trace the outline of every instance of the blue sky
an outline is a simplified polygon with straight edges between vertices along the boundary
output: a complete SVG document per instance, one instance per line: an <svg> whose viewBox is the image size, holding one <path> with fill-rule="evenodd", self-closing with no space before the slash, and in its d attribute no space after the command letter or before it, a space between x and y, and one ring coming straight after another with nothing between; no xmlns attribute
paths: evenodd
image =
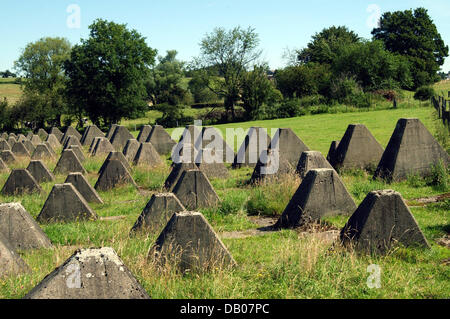
<svg viewBox="0 0 450 319"><path fill-rule="evenodd" d="M368 22L377 12L368 8L378 8L382 12L415 8L421 6L427 8L445 43L450 46L450 0L398 0L394 1L376 0L343 0L339 1L325 0L280 0L276 1L256 0L133 0L124 1L110 0L24 0L20 1L0 0L0 27L2 31L0 39L0 70L12 69L14 63L27 43L35 41L44 36L53 36L66 37L74 45L82 38L87 38L89 34L88 27L97 17L127 24L145 36L150 47L157 49L159 54L164 54L166 50L175 49L179 52L178 58L188 61L199 53L199 43L204 35L217 27L231 28L238 25L244 27L253 26L260 37L260 47L263 51L262 59L268 62L271 68L283 67L286 61L281 57L286 48L292 49L305 47L313 34L333 25L345 25L365 38L370 38L372 28ZM80 9L80 28L69 28L66 23L69 16L67 9L70 4L76 4ZM443 67L444 71L450 71L450 57Z"/></svg>

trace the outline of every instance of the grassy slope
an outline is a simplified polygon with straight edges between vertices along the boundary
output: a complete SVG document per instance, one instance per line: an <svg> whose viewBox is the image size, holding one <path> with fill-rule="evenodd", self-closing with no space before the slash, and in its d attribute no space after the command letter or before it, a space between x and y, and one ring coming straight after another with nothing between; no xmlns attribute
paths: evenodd
<svg viewBox="0 0 450 319"><path fill-rule="evenodd" d="M0 99L2 99L7 98L8 102L12 105L13 104L19 100L22 94L22 89L21 91L20 85L14 83L14 79L4 79L0 78Z"/></svg>

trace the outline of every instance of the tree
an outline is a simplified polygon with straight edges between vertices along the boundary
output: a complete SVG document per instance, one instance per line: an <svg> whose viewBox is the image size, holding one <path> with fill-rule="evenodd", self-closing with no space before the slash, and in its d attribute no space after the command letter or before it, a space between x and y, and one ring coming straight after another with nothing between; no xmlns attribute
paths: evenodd
<svg viewBox="0 0 450 319"><path fill-rule="evenodd" d="M15 69L26 78L22 82L24 89L25 95L28 95L28 101L42 99L46 100L46 109L38 121L38 125L45 125L46 121L55 121L59 126L61 116L66 110L66 103L63 97L66 81L63 68L64 62L70 58L71 45L67 39L63 38L53 38L47 37L28 44L15 64ZM39 95L39 97L34 96Z"/></svg>
<svg viewBox="0 0 450 319"><path fill-rule="evenodd" d="M128 30L125 24L118 24L104 20L98 19L90 27L90 37L81 41L81 43L73 48L70 61L65 64L65 70L68 77L67 93L72 106L78 113L85 112L96 125L105 128L119 121L123 118L131 118L141 115L145 110L147 106L146 100L147 96L145 81L149 76L149 67L155 63L156 51L147 45L145 39L135 30Z"/></svg>
<svg viewBox="0 0 450 319"><path fill-rule="evenodd" d="M235 105L240 98L243 77L248 67L260 57L261 51L257 49L259 42L259 36L251 26L245 30L240 27L236 27L228 31L222 28L217 28L211 33L206 35L201 42L200 46L201 52L200 57L196 60L197 68L202 70L202 75L207 79L206 81L208 88L219 96L224 98L225 110L231 111L233 120L235 117ZM221 77L213 76L207 71L216 66Z"/></svg>
<svg viewBox="0 0 450 319"><path fill-rule="evenodd" d="M336 57L336 52L342 47L351 44L359 42L360 40L359 36L354 32L349 30L344 26L337 27L333 26L332 27L323 29L320 33L316 33L312 38L312 40L305 49L298 51L298 61L303 64L311 62L331 64Z"/></svg>
<svg viewBox="0 0 450 319"><path fill-rule="evenodd" d="M374 39L383 41L387 50L403 55L407 57L411 65L414 78L414 87L416 88L423 85L430 84L438 79L437 72L444 63L445 58L448 56L448 49L437 30L436 26L428 14L427 10L423 8L418 8L413 11L409 10L392 12L387 12L382 15L379 28L375 28L372 32Z"/></svg>
<svg viewBox="0 0 450 319"><path fill-rule="evenodd" d="M16 77L16 74L11 72L12 71L7 70L3 72L0 72L0 77L5 78L12 78Z"/></svg>
<svg viewBox="0 0 450 319"><path fill-rule="evenodd" d="M242 100L244 104L243 106L247 114L248 118L252 120L256 118L263 104L273 104L281 100L282 97L280 92L275 88L272 82L267 78L267 71L268 67L264 64L259 66L254 66L253 70L245 74L242 89Z"/></svg>
<svg viewBox="0 0 450 319"><path fill-rule="evenodd" d="M177 51L175 50L169 50L165 57L160 56L158 57L159 63L151 72L150 79L146 82L147 92L154 105L158 104L167 103L173 105L182 103L188 93L182 86L181 82L184 76L184 63L176 59Z"/></svg>

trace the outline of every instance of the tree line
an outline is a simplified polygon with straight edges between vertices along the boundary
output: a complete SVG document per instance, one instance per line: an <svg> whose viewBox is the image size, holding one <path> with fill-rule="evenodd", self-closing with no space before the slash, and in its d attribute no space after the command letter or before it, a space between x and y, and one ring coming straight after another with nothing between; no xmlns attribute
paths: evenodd
<svg viewBox="0 0 450 319"><path fill-rule="evenodd" d="M205 35L200 44L200 55L188 63L178 60L176 50L167 51L165 56L158 56L157 50L149 47L144 37L137 30L129 30L126 25L100 19L93 21L88 38L73 46L64 38L43 38L27 45L15 64L15 69L22 78L23 96L16 104L8 106L6 101L0 102L0 129L7 130L26 125L32 128L67 125L75 121L82 127L85 116L99 127L105 128L124 119L141 118L150 107L162 111L163 115L157 122L167 126L179 125L188 120L183 112L183 106L197 103L218 106L223 110L218 116L224 121L247 120L299 116L308 106L337 103L359 107L369 107L373 93L392 99L398 89L427 91L424 89L443 77L438 72L448 54L448 49L426 9L418 9L383 13L377 28L372 31L372 39L364 39L344 26L331 26L315 34L306 47L293 53L287 67L275 71L269 78L269 67L261 58L260 39L255 29L236 27L229 30L217 28ZM184 84L186 76L191 80Z"/></svg>

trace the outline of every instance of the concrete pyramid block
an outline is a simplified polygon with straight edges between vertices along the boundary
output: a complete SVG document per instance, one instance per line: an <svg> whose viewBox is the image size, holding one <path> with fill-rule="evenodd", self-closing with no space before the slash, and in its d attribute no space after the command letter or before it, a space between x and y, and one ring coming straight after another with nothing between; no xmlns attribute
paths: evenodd
<svg viewBox="0 0 450 319"><path fill-rule="evenodd" d="M91 157L92 155L97 143L101 138L102 137L95 137L92 141L89 147L89 148L88 152Z"/></svg>
<svg viewBox="0 0 450 319"><path fill-rule="evenodd" d="M132 162L134 159L138 151L141 144L135 139L132 139L128 140L123 150L123 153L128 162Z"/></svg>
<svg viewBox="0 0 450 319"><path fill-rule="evenodd" d="M61 141L61 144L64 145L69 137L69 136L73 136L79 140L77 141L80 141L82 137L82 136L74 127L70 126L68 127L67 127L63 137Z"/></svg>
<svg viewBox="0 0 450 319"><path fill-rule="evenodd" d="M234 158L236 154L234 151L223 138L223 137L220 131L213 127L203 127L202 132L202 149L214 149L217 153L219 150L222 155L222 163L233 163Z"/></svg>
<svg viewBox="0 0 450 319"><path fill-rule="evenodd" d="M2 138L1 140L0 138L0 151L9 150L11 150L11 146L9 144L6 140Z"/></svg>
<svg viewBox="0 0 450 319"><path fill-rule="evenodd" d="M9 136L8 133L5 132L1 134L1 137L5 140L7 140Z"/></svg>
<svg viewBox="0 0 450 319"><path fill-rule="evenodd" d="M127 184L131 184L137 187L137 185L133 179L130 173L120 160L105 160L104 166L96 183L94 189L102 191L106 191L114 188L121 185Z"/></svg>
<svg viewBox="0 0 450 319"><path fill-rule="evenodd" d="M431 174L432 165L436 165L441 159L447 167L450 163L450 158L447 153L420 121L419 119L407 119L403 118L398 121L395 129L386 149L381 158L374 176L376 178L382 178L391 181L406 179L410 174L417 174L424 176Z"/></svg>
<svg viewBox="0 0 450 319"><path fill-rule="evenodd" d="M37 221L41 223L56 222L74 222L82 220L97 220L97 215L89 206L89 205L84 198L71 183L66 183L64 184L55 184L52 189L40 213L37 218Z"/></svg>
<svg viewBox="0 0 450 319"><path fill-rule="evenodd" d="M32 131L28 132L28 134L26 136L27 139L30 140L32 139L33 135L34 135Z"/></svg>
<svg viewBox="0 0 450 319"><path fill-rule="evenodd" d="M295 168L297 165L302 153L310 150L302 140L293 132L291 128L279 128L276 132L269 145L269 149L275 150L277 149L282 157L291 165Z"/></svg>
<svg viewBox="0 0 450 319"><path fill-rule="evenodd" d="M19 157L22 158L26 157L30 158L31 156L29 152L25 146L22 142L16 142L12 147L11 151L12 151L15 156L15 157Z"/></svg>
<svg viewBox="0 0 450 319"><path fill-rule="evenodd" d="M31 157L32 160L39 160L46 159L50 159L54 157L52 152L50 150L46 144L38 144L35 149Z"/></svg>
<svg viewBox="0 0 450 319"><path fill-rule="evenodd" d="M380 160L384 150L380 144L376 140L364 124L351 124L348 127L342 139L338 143L334 140L334 144L330 147L331 152L328 155L334 168L339 169L366 169L375 168Z"/></svg>
<svg viewBox="0 0 450 319"><path fill-rule="evenodd" d="M8 143L11 147L12 149L12 147L17 141L17 139L15 137L11 136L9 137L8 137L7 141Z"/></svg>
<svg viewBox="0 0 450 319"><path fill-rule="evenodd" d="M53 149L57 149L57 148L61 147L61 144L58 139L56 135L52 134L49 134L46 140L51 146Z"/></svg>
<svg viewBox="0 0 450 319"><path fill-rule="evenodd" d="M52 155L54 157L56 157L56 153L55 149L51 146L49 142L48 143L47 141L43 143L45 144Z"/></svg>
<svg viewBox="0 0 450 319"><path fill-rule="evenodd" d="M326 158L327 160L332 166L335 165L336 152L340 141L332 141Z"/></svg>
<svg viewBox="0 0 450 319"><path fill-rule="evenodd" d="M37 133L37 134L41 140L41 142L46 140L47 139L49 134L44 130L45 129L40 128Z"/></svg>
<svg viewBox="0 0 450 319"><path fill-rule="evenodd" d="M122 151L126 144L129 139L134 139L134 136L130 133L126 127L122 126L117 126L110 140L110 141L112 145L116 151Z"/></svg>
<svg viewBox="0 0 450 319"><path fill-rule="evenodd" d="M30 249L52 248L52 243L33 218L20 203L8 203L6 204L0 204L0 232L7 238L13 249L17 250Z"/></svg>
<svg viewBox="0 0 450 319"><path fill-rule="evenodd" d="M186 209L193 209L213 207L219 203L219 198L210 182L204 173L200 169L188 170L183 172L177 183L173 188L173 192L177 197Z"/></svg>
<svg viewBox="0 0 450 319"><path fill-rule="evenodd" d="M17 142L25 142L23 141L27 140L26 136L22 135L24 134L19 134L17 137Z"/></svg>
<svg viewBox="0 0 450 319"><path fill-rule="evenodd" d="M106 137L109 141L112 137L118 125L117 124L113 124L108 131L107 135L106 136Z"/></svg>
<svg viewBox="0 0 450 319"><path fill-rule="evenodd" d="M293 167L283 155L276 149L269 149L262 152L252 174L250 181L252 183L260 182L264 180L279 179L288 174L293 174L295 171L295 167Z"/></svg>
<svg viewBox="0 0 450 319"><path fill-rule="evenodd" d="M154 194L138 218L131 230L131 233L144 230L160 232L168 222L174 213L176 213L187 210L184 207L175 195L171 193L161 193L157 194Z"/></svg>
<svg viewBox="0 0 450 319"><path fill-rule="evenodd" d="M60 266L48 275L35 287L25 296L25 299L151 299L146 292L113 249L108 247L101 248L83 249L77 251Z"/></svg>
<svg viewBox="0 0 450 319"><path fill-rule="evenodd" d="M150 134L146 141L152 144L160 155L166 155L171 153L175 145L177 144L164 129L163 127L159 125L154 125L156 126L153 126Z"/></svg>
<svg viewBox="0 0 450 319"><path fill-rule="evenodd" d="M34 151L35 150L35 146L31 141L27 140L23 141L22 140L22 145L23 143L25 147L30 155L31 157L31 155Z"/></svg>
<svg viewBox="0 0 450 319"><path fill-rule="evenodd" d="M166 262L173 264L184 273L187 272L201 272L219 268L235 266L236 263L228 250L219 238L208 222L201 213L195 212L180 212L174 214L156 241L154 246L149 251L149 258L156 258L163 266Z"/></svg>
<svg viewBox="0 0 450 319"><path fill-rule="evenodd" d="M16 142L18 138L16 134L14 133L10 133L9 136L10 139L11 137L15 139Z"/></svg>
<svg viewBox="0 0 450 319"><path fill-rule="evenodd" d="M124 155L120 152L119 152L114 151L110 152L99 170L98 174L101 175L101 174L106 166L108 161L113 160L117 160L121 162L127 170L131 173L132 171L130 164L129 164Z"/></svg>
<svg viewBox="0 0 450 319"><path fill-rule="evenodd" d="M58 139L59 143L61 143L63 139L64 135L59 129L60 128L54 127L52 127L50 131L50 134L48 135L53 135Z"/></svg>
<svg viewBox="0 0 450 319"><path fill-rule="evenodd" d="M156 150L151 143L141 143L133 161L134 165L145 165L151 167L153 167L158 166L163 164L163 162L159 154Z"/></svg>
<svg viewBox="0 0 450 319"><path fill-rule="evenodd" d="M32 138L30 140L32 144L36 147L37 145L42 143L42 142L41 138L37 135L32 135Z"/></svg>
<svg viewBox="0 0 450 319"><path fill-rule="evenodd" d="M90 125L85 131L80 141L83 146L86 146L91 144L95 137L105 137L105 134L95 125Z"/></svg>
<svg viewBox="0 0 450 319"><path fill-rule="evenodd" d="M17 159L15 155L10 150L6 150L4 151L0 151L0 157L4 162L6 164L12 164L17 162Z"/></svg>
<svg viewBox="0 0 450 319"><path fill-rule="evenodd" d="M0 159L0 172L9 172L9 169L5 162L1 159L1 156Z"/></svg>
<svg viewBox="0 0 450 319"><path fill-rule="evenodd" d="M184 171L189 170L198 169L197 165L194 163L175 163L172 165L172 169L164 184L164 188L167 190L171 191L178 181Z"/></svg>
<svg viewBox="0 0 450 319"><path fill-rule="evenodd" d="M414 246L429 247L428 243L412 214L402 197L398 192L391 190L371 191L359 206L341 231L340 237L343 244L347 246L353 246L356 250L371 253L385 253L396 244L399 243L407 247Z"/></svg>
<svg viewBox="0 0 450 319"><path fill-rule="evenodd" d="M108 139L104 138L99 138L92 152L91 153L92 156L102 156L110 153L115 151L114 148Z"/></svg>
<svg viewBox="0 0 450 319"><path fill-rule="evenodd" d="M80 146L78 147L82 148L82 146L78 138L72 135L69 135L65 140L65 141L63 145L63 149L67 149L71 146Z"/></svg>
<svg viewBox="0 0 450 319"><path fill-rule="evenodd" d="M299 161L297 167L297 172L303 179L311 169L318 169L322 168L333 169L331 165L324 157L321 152L317 151L307 151L302 153Z"/></svg>
<svg viewBox="0 0 450 319"><path fill-rule="evenodd" d="M145 125L143 126L142 126L138 135L137 140L140 143L145 143L147 140L151 132L152 128L153 127L149 125Z"/></svg>
<svg viewBox="0 0 450 319"><path fill-rule="evenodd" d="M54 170L53 174L66 174L75 172L79 172L83 174L87 173L86 172L80 161L76 155L73 150L68 149L63 151Z"/></svg>
<svg viewBox="0 0 450 319"><path fill-rule="evenodd" d="M202 145L200 137L202 136L202 131L201 133L202 128L195 125L187 125L181 136L179 140L179 143L186 144L191 144L198 150L202 148Z"/></svg>
<svg viewBox="0 0 450 319"><path fill-rule="evenodd" d="M95 189L91 186L85 177L80 173L70 173L67 177L65 181L65 183L69 183L73 185L84 198L87 202L92 203L103 204L102 200Z"/></svg>
<svg viewBox="0 0 450 319"><path fill-rule="evenodd" d="M181 140L173 149L173 151L171 155L171 159L173 163L195 163L197 158L200 151L200 149L195 148L193 144L187 143L183 143Z"/></svg>
<svg viewBox="0 0 450 319"><path fill-rule="evenodd" d="M8 240L0 233L0 278L5 277L9 275L16 275L31 272L28 266L18 254L14 250Z"/></svg>
<svg viewBox="0 0 450 319"><path fill-rule="evenodd" d="M276 224L274 228L294 228L310 222L317 222L323 217L327 216L342 215L350 215L355 211L356 207L355 203L337 174L333 169L312 169L307 174Z"/></svg>
<svg viewBox="0 0 450 319"><path fill-rule="evenodd" d="M222 151L217 151L217 154L214 149L204 148L199 151L197 156L196 163L199 169L203 171L209 179L216 178L228 178L230 175L228 170L225 166L222 160L223 158Z"/></svg>
<svg viewBox="0 0 450 319"><path fill-rule="evenodd" d="M80 162L84 162L86 158L85 157L83 153L82 148L79 147L81 146L75 145L71 145L66 149L69 149L73 151L80 161Z"/></svg>
<svg viewBox="0 0 450 319"><path fill-rule="evenodd" d="M238 152L235 157L233 163L233 168L237 168L245 166L255 167L258 161L259 157L262 152L267 150L270 143L270 138L267 133L263 128L257 127L251 127L247 133L242 144L241 145Z"/></svg>
<svg viewBox="0 0 450 319"><path fill-rule="evenodd" d="M35 179L38 183L54 181L55 179L54 175L53 175L43 163L42 161L38 160L31 160L29 164L27 168L27 169Z"/></svg>
<svg viewBox="0 0 450 319"><path fill-rule="evenodd" d="M24 169L14 169L9 176L7 180L2 189L1 193L6 196L10 196L21 195L25 193L41 192L42 190L38 183L28 170Z"/></svg>

